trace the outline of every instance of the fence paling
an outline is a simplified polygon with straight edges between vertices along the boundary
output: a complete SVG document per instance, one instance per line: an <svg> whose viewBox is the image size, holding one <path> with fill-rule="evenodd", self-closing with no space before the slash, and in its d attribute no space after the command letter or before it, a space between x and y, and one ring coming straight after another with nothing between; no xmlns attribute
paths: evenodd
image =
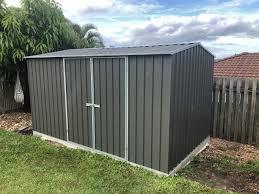
<svg viewBox="0 0 259 194"><path fill-rule="evenodd" d="M240 109L241 95L240 88L241 90L241 80L237 80L236 96L235 111L235 122L233 130L234 132L234 141L237 141L238 133L240 131L239 128L240 128L239 121L240 121L239 119L241 111Z"/></svg>
<svg viewBox="0 0 259 194"><path fill-rule="evenodd" d="M248 141L249 144L252 144L253 134L254 120L255 114L256 98L256 93L257 81L255 80L253 80L252 85L253 83L252 88L252 92L251 107L250 117L249 126Z"/></svg>
<svg viewBox="0 0 259 194"><path fill-rule="evenodd" d="M14 89L12 85L11 84L1 83L0 84L0 113L1 113L13 110L18 109L22 107L22 104L16 103L14 99Z"/></svg>
<svg viewBox="0 0 259 194"><path fill-rule="evenodd" d="M255 80L243 79L221 78L216 78L214 84L214 95L213 104L214 112L212 136L215 137L226 138L227 140L231 140L238 141L244 143L255 144L259 146L259 100L257 104L257 89L259 85L259 81Z"/></svg>
<svg viewBox="0 0 259 194"><path fill-rule="evenodd" d="M220 122L219 137L222 138L223 138L224 121L225 113L225 109L226 93L226 79L223 78L222 91L221 106L220 110L221 110L220 118Z"/></svg>
<svg viewBox="0 0 259 194"><path fill-rule="evenodd" d="M216 137L217 135L217 127L218 111L218 106L220 95L219 97L220 93L219 89L220 85L220 81L222 80L218 79L216 82L215 89L214 107L214 112L213 127L213 137Z"/></svg>
<svg viewBox="0 0 259 194"><path fill-rule="evenodd" d="M246 122L245 124L247 111L248 97L248 92L249 80L245 80L244 96L243 106L242 119L241 135L241 143L245 143L245 138Z"/></svg>
<svg viewBox="0 0 259 194"><path fill-rule="evenodd" d="M233 95L233 83L234 83L232 79L230 80L229 93L229 102L228 100L229 104L228 111L227 128L227 139L230 140L231 128L232 115L232 111Z"/></svg>

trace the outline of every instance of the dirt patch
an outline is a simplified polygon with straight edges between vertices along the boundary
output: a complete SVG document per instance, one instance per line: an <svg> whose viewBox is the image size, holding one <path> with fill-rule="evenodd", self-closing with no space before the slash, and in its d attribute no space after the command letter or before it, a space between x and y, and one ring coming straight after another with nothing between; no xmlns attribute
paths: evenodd
<svg viewBox="0 0 259 194"><path fill-rule="evenodd" d="M200 182L207 185L211 187L223 189L232 191L236 192L249 193L259 193L259 173L255 172L250 173L242 172L233 172L232 169L224 169L224 171L220 170L217 169L217 161L215 160L211 160L207 159L203 161L196 162L196 164L191 164L192 168L191 172L184 172L183 176L184 176L192 180Z"/></svg>
<svg viewBox="0 0 259 194"><path fill-rule="evenodd" d="M232 142L224 140L217 138L211 138L210 144L206 150L199 155L215 159L223 156L234 158L239 161L238 162L242 163L246 163L252 160L254 160L259 161L259 147L256 147L248 145L235 142Z"/></svg>
<svg viewBox="0 0 259 194"><path fill-rule="evenodd" d="M0 114L0 128L10 131L17 132L24 135L32 135L32 130L33 132L32 125L32 118L31 113L16 112L12 112L10 113ZM53 141L47 140L48 143L59 147L63 147L63 145Z"/></svg>
<svg viewBox="0 0 259 194"><path fill-rule="evenodd" d="M48 143L49 144L59 147L65 147L65 146L57 142L52 141L50 140L46 140Z"/></svg>
<svg viewBox="0 0 259 194"><path fill-rule="evenodd" d="M194 180L215 188L219 188L236 192L243 193L259 193L259 172L257 167L251 169L252 163L251 165L251 161L255 162L259 162L259 148L251 146L233 142L217 139L212 138L209 146L192 161L187 167L182 170L179 174L192 180Z"/></svg>
<svg viewBox="0 0 259 194"><path fill-rule="evenodd" d="M31 126L32 124L32 118L30 113L16 112L12 112L10 113L0 114L0 128L2 128L11 131L18 131L27 127Z"/></svg>

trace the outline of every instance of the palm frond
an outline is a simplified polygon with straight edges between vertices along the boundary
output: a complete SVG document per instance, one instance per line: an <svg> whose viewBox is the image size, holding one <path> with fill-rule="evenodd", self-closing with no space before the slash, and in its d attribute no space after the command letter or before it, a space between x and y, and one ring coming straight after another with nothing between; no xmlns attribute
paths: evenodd
<svg viewBox="0 0 259 194"><path fill-rule="evenodd" d="M86 47L102 47L104 46L103 41L102 35L98 32L97 27L92 24L88 24L83 26L85 32L86 28L87 30L84 35L83 38L84 43L85 41Z"/></svg>
<svg viewBox="0 0 259 194"><path fill-rule="evenodd" d="M81 31L81 35L80 33L81 38L85 37L86 33L90 30L96 30L97 32L98 28L93 24L86 24L82 26Z"/></svg>

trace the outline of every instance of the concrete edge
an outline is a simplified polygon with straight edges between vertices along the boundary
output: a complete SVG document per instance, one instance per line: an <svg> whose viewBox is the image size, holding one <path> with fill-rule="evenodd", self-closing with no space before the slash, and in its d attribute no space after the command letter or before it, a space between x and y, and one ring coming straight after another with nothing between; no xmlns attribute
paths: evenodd
<svg viewBox="0 0 259 194"><path fill-rule="evenodd" d="M106 156L119 161L125 162L133 166L147 170L157 175L162 176L169 176L169 174L153 169L128 161L123 158L117 156L104 152L85 146L72 142L59 139L36 131L33 131L33 135L37 137L39 137L43 140L47 140L59 143L69 148L75 149L79 149L87 151L89 151L94 154L97 154Z"/></svg>
<svg viewBox="0 0 259 194"><path fill-rule="evenodd" d="M196 156L205 149L208 145L210 140L210 136L208 136L190 153L171 171L170 171L169 175L172 176L174 176L178 171L186 166L192 161L195 156Z"/></svg>
<svg viewBox="0 0 259 194"><path fill-rule="evenodd" d="M33 135L39 137L44 140L48 140L59 143L69 148L76 149L81 149L86 151L90 151L92 153L106 156L114 159L117 160L125 162L133 166L147 170L157 175L162 176L173 176L181 169L188 165L192 160L192 159L205 149L208 145L210 140L209 136L202 141L194 150L185 157L185 159L180 162L169 174L147 167L128 161L123 158L114 155L85 146L72 142L63 140L47 135L43 134L39 132L33 131Z"/></svg>

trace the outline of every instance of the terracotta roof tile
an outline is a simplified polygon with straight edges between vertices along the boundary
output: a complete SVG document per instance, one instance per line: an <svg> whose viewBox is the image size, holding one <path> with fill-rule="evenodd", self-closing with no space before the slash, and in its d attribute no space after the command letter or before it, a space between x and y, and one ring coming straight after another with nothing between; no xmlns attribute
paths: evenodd
<svg viewBox="0 0 259 194"><path fill-rule="evenodd" d="M214 77L230 77L251 78L259 78L259 53L243 53L236 55L226 58L216 61L214 67Z"/></svg>

